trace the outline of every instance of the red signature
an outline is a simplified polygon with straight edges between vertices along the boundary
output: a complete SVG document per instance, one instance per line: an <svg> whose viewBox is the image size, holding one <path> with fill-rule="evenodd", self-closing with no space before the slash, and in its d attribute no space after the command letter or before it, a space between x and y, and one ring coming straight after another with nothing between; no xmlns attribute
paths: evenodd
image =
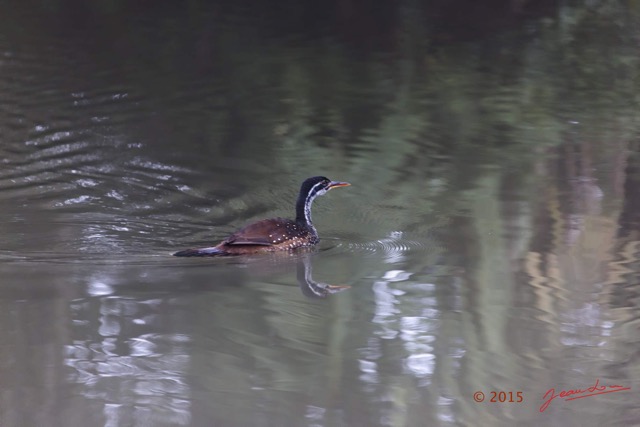
<svg viewBox="0 0 640 427"><path fill-rule="evenodd" d="M539 411L543 412L548 408L552 401L558 397L567 401L603 394L630 390L630 387L626 387L619 385L599 385L599 379L597 379L594 385L586 389L577 389L563 390L557 395L554 387L547 391L543 397L543 399L548 399L540 406Z"/></svg>

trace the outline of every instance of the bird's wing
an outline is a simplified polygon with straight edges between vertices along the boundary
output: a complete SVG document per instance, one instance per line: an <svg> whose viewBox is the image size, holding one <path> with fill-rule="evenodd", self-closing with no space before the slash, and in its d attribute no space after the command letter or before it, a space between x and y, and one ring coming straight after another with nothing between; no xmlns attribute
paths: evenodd
<svg viewBox="0 0 640 427"><path fill-rule="evenodd" d="M296 236L300 231L300 227L292 220L280 218L275 218L259 221L249 225L237 231L224 240L222 244L231 245L258 245L271 246L286 241L292 236Z"/></svg>

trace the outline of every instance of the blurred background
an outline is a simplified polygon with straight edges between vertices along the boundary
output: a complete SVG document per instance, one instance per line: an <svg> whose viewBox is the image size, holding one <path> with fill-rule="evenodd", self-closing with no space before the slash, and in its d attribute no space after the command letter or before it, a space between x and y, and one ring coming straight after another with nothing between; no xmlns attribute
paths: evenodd
<svg viewBox="0 0 640 427"><path fill-rule="evenodd" d="M640 2L597 0L385 1L339 0L131 1L0 0L0 427L17 426L355 426L562 425L571 426L640 425L639 297L640 293ZM277 216L290 217L301 181L316 174L353 184L316 200L313 213L322 242L316 251L245 259L181 259L170 256L176 250L215 243L250 221ZM595 383L626 386L632 390L568 401L558 398L540 413L547 390L586 389ZM493 392L522 392L522 402L489 402ZM327 295L325 284L349 285L343 292ZM483 402L473 401L478 390L487 396Z"/></svg>

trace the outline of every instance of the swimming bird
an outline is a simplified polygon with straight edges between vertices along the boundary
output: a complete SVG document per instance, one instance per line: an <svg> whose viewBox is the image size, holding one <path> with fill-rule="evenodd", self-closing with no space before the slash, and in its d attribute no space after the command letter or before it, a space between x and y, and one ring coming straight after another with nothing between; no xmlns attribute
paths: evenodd
<svg viewBox="0 0 640 427"><path fill-rule="evenodd" d="M348 182L332 181L323 176L316 176L307 179L302 183L296 205L296 219L275 218L262 220L248 225L230 235L216 246L210 247L182 250L172 255L182 257L193 257L247 255L268 252L287 251L302 247L308 247L317 244L319 240L317 231L313 225L311 217L311 206L315 198L334 188L349 186Z"/></svg>

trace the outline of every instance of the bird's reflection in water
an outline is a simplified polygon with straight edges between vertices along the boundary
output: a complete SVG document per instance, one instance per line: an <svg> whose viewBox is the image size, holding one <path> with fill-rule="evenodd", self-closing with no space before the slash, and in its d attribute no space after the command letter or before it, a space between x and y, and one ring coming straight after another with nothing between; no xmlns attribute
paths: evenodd
<svg viewBox="0 0 640 427"><path fill-rule="evenodd" d="M310 298L325 298L329 295L343 291L350 288L350 286L344 285L335 285L319 282L315 282L312 277L312 269L311 254L303 254L297 261L297 280L301 290L304 295Z"/></svg>
<svg viewBox="0 0 640 427"><path fill-rule="evenodd" d="M220 257L216 260L218 267L222 267L217 273L219 277L225 279L212 282L210 278L210 271L201 270L203 276L199 276L196 271L188 282L192 283L199 282L198 278L202 277L204 284L196 287L201 290L208 289L220 289L220 284L224 283L233 287L255 280L268 282L275 276L290 275L295 264L297 282L303 294L307 297L315 299L322 299L328 296L345 290L351 287L347 285L336 285L313 281L312 273L313 257L320 255L318 249L313 247L299 248L295 251L233 257ZM210 258L198 265L210 267L212 263Z"/></svg>

